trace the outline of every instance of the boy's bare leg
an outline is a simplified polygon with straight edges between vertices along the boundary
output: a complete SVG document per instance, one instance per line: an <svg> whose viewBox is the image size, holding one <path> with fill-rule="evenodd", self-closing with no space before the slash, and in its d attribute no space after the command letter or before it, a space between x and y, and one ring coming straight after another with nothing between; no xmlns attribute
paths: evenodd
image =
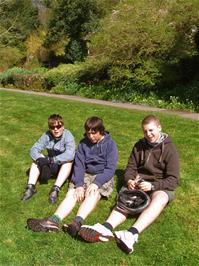
<svg viewBox="0 0 199 266"><path fill-rule="evenodd" d="M72 166L73 163L71 162L66 163L62 164L62 165L60 169L56 180L54 185L59 187L60 189L61 187L68 177L70 175Z"/></svg>
<svg viewBox="0 0 199 266"><path fill-rule="evenodd" d="M141 213L136 221L133 225L138 231L140 233L143 231L151 224L156 220L167 204L169 200L169 198L167 194L163 191L157 191L153 193L152 197L151 202L147 208Z"/></svg>
<svg viewBox="0 0 199 266"><path fill-rule="evenodd" d="M31 165L30 171L29 174L28 184L32 184L35 185L39 177L40 173L39 169L37 164L33 162Z"/></svg>
<svg viewBox="0 0 199 266"><path fill-rule="evenodd" d="M56 215L62 220L69 215L72 210L74 207L77 201L76 197L75 196L75 189L70 189L67 193L65 198L58 207L54 214Z"/></svg>
<svg viewBox="0 0 199 266"><path fill-rule="evenodd" d="M122 249L125 253L129 254L133 252L134 248L133 249L134 243L138 242L138 235L143 231L151 224L155 221L167 204L169 200L169 198L167 194L163 191L157 191L153 193L151 201L148 207L141 213L136 221L132 226L132 227L127 230L115 231L115 234L117 238L117 243L118 247Z"/></svg>
<svg viewBox="0 0 199 266"><path fill-rule="evenodd" d="M107 222L112 225L113 229L117 227L117 226L121 224L126 220L127 216L115 210L113 210L106 221Z"/></svg>
<svg viewBox="0 0 199 266"><path fill-rule="evenodd" d="M97 191L96 193L92 193L85 197L84 201L81 204L78 210L77 215L78 216L82 217L84 219L94 210L101 197L99 192Z"/></svg>
<svg viewBox="0 0 199 266"><path fill-rule="evenodd" d="M39 169L36 163L33 162L31 165L30 171L29 174L28 182L25 190L23 194L21 199L24 201L28 200L29 199L36 193L36 189L35 186L39 177L40 173Z"/></svg>
<svg viewBox="0 0 199 266"><path fill-rule="evenodd" d="M79 208L76 216L72 222L63 226L63 230L69 234L73 237L76 237L81 228L83 221L92 211L96 206L101 197L99 192L98 191L92 194L86 195Z"/></svg>

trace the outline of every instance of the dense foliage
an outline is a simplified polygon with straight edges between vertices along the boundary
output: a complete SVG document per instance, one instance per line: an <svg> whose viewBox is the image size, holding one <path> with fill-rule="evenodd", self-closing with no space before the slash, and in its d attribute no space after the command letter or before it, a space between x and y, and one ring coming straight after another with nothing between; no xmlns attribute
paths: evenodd
<svg viewBox="0 0 199 266"><path fill-rule="evenodd" d="M175 103L176 108L183 108L187 105L189 110L199 110L199 12L199 1L195 0L188 1L184 0L165 1L129 0L120 1L90 0L82 1L78 0L70 1L58 0L54 1L34 0L34 6L38 8L41 26L35 32L29 27L30 33L25 43L20 39L21 46L25 47L23 51L26 56L26 61L24 65L18 63L17 58L23 58L17 47L9 47L5 56L1 56L2 60L10 62L9 67L14 65L31 68L34 75L34 67L44 66L51 69L41 78L42 82L39 87L29 84L29 88L39 90L40 88L60 93L68 93L113 100L147 103L147 98L150 103L164 107L164 103ZM0 75L5 86L9 84L5 77L7 73ZM12 85L19 86L18 81L14 76ZM24 0L4 0L18 3ZM24 27L24 36L28 36ZM26 5L31 5L29 0ZM0 46L3 43L0 38ZM10 33L8 31L7 39ZM22 78L26 79L26 75Z"/></svg>
<svg viewBox="0 0 199 266"><path fill-rule="evenodd" d="M38 16L38 10L32 4L31 0L6 0L0 2L0 69L4 69L17 64L24 62L26 57L25 46L25 41L29 34L36 29L39 23ZM20 60L25 59L22 61Z"/></svg>
<svg viewBox="0 0 199 266"><path fill-rule="evenodd" d="M82 61L88 53L87 46L87 41L86 36L95 30L98 24L98 19L102 14L102 10L97 0L70 0L66 1L64 0L60 0L54 10L53 15L50 21L48 34L45 43L46 46L49 46L50 44L58 42L61 38L68 37L68 42L65 48L65 61L69 63L73 63L76 61Z"/></svg>

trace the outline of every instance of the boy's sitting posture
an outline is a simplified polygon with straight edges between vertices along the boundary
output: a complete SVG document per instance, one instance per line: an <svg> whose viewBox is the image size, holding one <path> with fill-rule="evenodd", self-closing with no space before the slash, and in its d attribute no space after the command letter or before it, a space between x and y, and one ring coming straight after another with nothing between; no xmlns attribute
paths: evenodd
<svg viewBox="0 0 199 266"><path fill-rule="evenodd" d="M54 185L51 189L49 195L49 201L54 204L57 200L60 189L63 184L66 180L70 174L75 154L75 143L74 138L70 131L64 128L64 121L62 117L58 114L52 114L48 119L48 124L49 130L45 132L33 146L30 151L30 155L33 161L30 169L28 183L25 191L21 200L25 201L31 198L36 192L35 186L39 177L41 178L41 181L46 182L53 175L57 175L57 177ZM41 152L47 149L47 156L44 156Z"/></svg>
<svg viewBox="0 0 199 266"><path fill-rule="evenodd" d="M75 156L74 169L68 191L65 198L52 216L42 219L28 219L27 223L29 228L35 231L58 231L61 220L68 216L75 206L78 201L80 205L76 216L72 223L64 225L64 231L68 232L72 236L76 236L84 220L94 209L102 196L109 197L113 190L114 181L113 177L117 166L118 154L117 148L115 143L111 138L108 132L106 132L102 120L97 117L92 117L87 119L84 126L85 130L85 137L80 142Z"/></svg>
<svg viewBox="0 0 199 266"><path fill-rule="evenodd" d="M121 248L124 252L129 253L133 252L133 244L138 241L138 237L141 232L147 228L150 224L154 222L169 202L175 198L175 190L179 183L179 161L176 149L169 136L161 131L161 126L158 118L152 115L149 115L142 120L142 127L144 138L138 141L134 146L132 151L125 171L124 178L128 189L139 189L149 194L151 198L150 204L141 213L133 225L128 230L116 231L113 235L112 230L125 221L128 215L116 206L113 210L104 224L100 224L98 223L93 226L85 225L81 227L80 234L82 238L89 242L106 241L110 239L115 239L119 248ZM137 182L137 176L140 177L141 182Z"/></svg>

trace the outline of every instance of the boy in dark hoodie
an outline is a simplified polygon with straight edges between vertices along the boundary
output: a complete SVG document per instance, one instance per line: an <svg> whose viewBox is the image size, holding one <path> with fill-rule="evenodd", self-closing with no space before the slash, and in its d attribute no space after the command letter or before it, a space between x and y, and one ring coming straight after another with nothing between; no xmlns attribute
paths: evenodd
<svg viewBox="0 0 199 266"><path fill-rule="evenodd" d="M83 225L79 233L82 238L89 242L106 241L110 239L115 239L119 248L128 254L133 252L133 244L138 241L139 232L140 233L145 230L149 225L155 221L169 202L175 198L175 190L179 183L179 159L176 149L169 136L161 131L161 126L158 118L153 115L149 115L142 120L142 127L144 138L138 141L134 146L128 161L124 176L125 183L128 189L139 189L149 194L151 201L147 208L142 211L133 225L128 230L116 231L113 235L112 230L125 221L128 215L116 206L113 210L104 224L100 224L98 223L92 226ZM141 182L137 183L137 178L139 175Z"/></svg>
<svg viewBox="0 0 199 266"><path fill-rule="evenodd" d="M116 144L111 138L108 132L105 131L102 119L96 117L92 117L87 119L84 126L85 130L85 137L80 142L75 156L74 169L68 191L65 198L52 216L42 219L37 219L31 218L27 220L28 228L34 231L41 231L45 232L52 231L59 231L60 227L60 223L64 218L68 216L75 206L78 201L80 204L76 217L70 224L65 224L62 229L74 237L77 235L84 220L94 209L102 196L108 198L111 194L113 190L114 181L113 179L117 164L118 158L118 152Z"/></svg>

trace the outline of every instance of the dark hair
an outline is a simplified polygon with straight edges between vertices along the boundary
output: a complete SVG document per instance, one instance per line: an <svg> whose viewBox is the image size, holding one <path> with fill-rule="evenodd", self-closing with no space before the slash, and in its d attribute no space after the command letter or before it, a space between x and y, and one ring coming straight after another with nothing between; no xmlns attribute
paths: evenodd
<svg viewBox="0 0 199 266"><path fill-rule="evenodd" d="M141 125L143 126L152 122L153 122L158 126L160 126L160 122L158 118L156 116L152 115L149 115L145 117L142 121Z"/></svg>
<svg viewBox="0 0 199 266"><path fill-rule="evenodd" d="M63 116L61 116L58 114L53 114L49 116L48 121L48 127L50 128L56 124L57 123L59 124L57 125L62 125L62 126L64 125L64 121L62 117Z"/></svg>
<svg viewBox="0 0 199 266"><path fill-rule="evenodd" d="M103 120L97 117L93 116L93 117L88 118L85 123L84 126L86 132L90 131L91 130L95 132L100 132L101 135L104 135L105 129L104 125L103 124Z"/></svg>

